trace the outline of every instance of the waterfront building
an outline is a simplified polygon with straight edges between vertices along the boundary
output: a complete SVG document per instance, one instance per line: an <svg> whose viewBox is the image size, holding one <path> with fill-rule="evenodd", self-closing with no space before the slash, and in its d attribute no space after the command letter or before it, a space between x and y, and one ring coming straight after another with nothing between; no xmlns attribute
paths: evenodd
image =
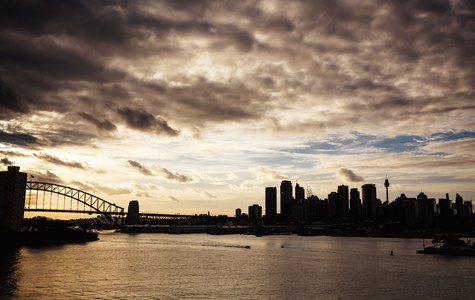
<svg viewBox="0 0 475 300"><path fill-rule="evenodd" d="M267 221L271 223L275 222L276 221L277 213L277 188L275 187L266 187L265 194L265 216Z"/></svg>
<svg viewBox="0 0 475 300"><path fill-rule="evenodd" d="M306 219L306 214L305 205L303 204L297 204L299 203L292 205L292 217L296 220L301 220Z"/></svg>
<svg viewBox="0 0 475 300"><path fill-rule="evenodd" d="M297 183L295 189L295 200L296 204L302 204L305 199L305 189L302 187Z"/></svg>
<svg viewBox="0 0 475 300"><path fill-rule="evenodd" d="M257 204L255 204L253 205L248 207L248 211L249 219L258 219L262 218L262 207Z"/></svg>
<svg viewBox="0 0 475 300"><path fill-rule="evenodd" d="M19 171L21 167L15 166L9 166L7 171L0 172L0 227L11 230L20 230L22 226L22 222L24 217L24 211L26 190L27 174Z"/></svg>
<svg viewBox="0 0 475 300"><path fill-rule="evenodd" d="M451 208L451 201L448 194L446 194L446 198L440 198L438 202L438 212L440 216L440 220L441 224L450 224L452 221L453 212Z"/></svg>
<svg viewBox="0 0 475 300"><path fill-rule="evenodd" d="M362 196L363 204L366 209L367 214L368 214L371 219L377 219L379 209L376 196L376 186L373 184L366 184L362 186Z"/></svg>
<svg viewBox="0 0 475 300"><path fill-rule="evenodd" d="M284 219L289 218L292 212L292 207L294 203L294 202L292 194L292 183L289 181L285 180L281 182L280 190L281 210L281 215Z"/></svg>
<svg viewBox="0 0 475 300"><path fill-rule="evenodd" d="M339 198L337 208L338 206L338 215L343 217L348 215L349 205L349 199L348 186L342 185L338 187L338 194Z"/></svg>
<svg viewBox="0 0 475 300"><path fill-rule="evenodd" d="M235 214L236 218L241 218L241 213L242 213L240 208L238 208L235 210Z"/></svg>
<svg viewBox="0 0 475 300"><path fill-rule="evenodd" d="M339 196L337 192L331 192L328 196L328 215L330 219L340 217L340 215L338 213L338 208Z"/></svg>
<svg viewBox="0 0 475 300"><path fill-rule="evenodd" d="M353 217L358 217L360 214L360 209L361 203L360 196L359 192L357 188L352 188L350 191L350 215Z"/></svg>

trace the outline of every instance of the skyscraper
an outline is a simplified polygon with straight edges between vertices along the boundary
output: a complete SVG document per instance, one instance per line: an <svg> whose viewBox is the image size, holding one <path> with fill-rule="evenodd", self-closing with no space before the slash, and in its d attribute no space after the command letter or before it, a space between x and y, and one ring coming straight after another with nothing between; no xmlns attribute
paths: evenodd
<svg viewBox="0 0 475 300"><path fill-rule="evenodd" d="M285 180L281 182L280 190L281 208L281 215L284 219L289 217L291 215L292 211L292 207L294 203L292 193L292 183L289 181Z"/></svg>
<svg viewBox="0 0 475 300"><path fill-rule="evenodd" d="M275 222L277 214L277 191L276 187L266 187L265 196L265 216L267 221L272 222L270 223Z"/></svg>
<svg viewBox="0 0 475 300"><path fill-rule="evenodd" d="M301 188L297 182L295 189L295 200L296 204L302 204L304 202L305 198L305 190L302 186Z"/></svg>
<svg viewBox="0 0 475 300"><path fill-rule="evenodd" d="M255 204L253 205L248 207L248 213L249 219L258 219L262 217L262 207L257 204Z"/></svg>
<svg viewBox="0 0 475 300"><path fill-rule="evenodd" d="M366 184L362 186L362 196L363 204L366 208L366 212L369 214L372 219L376 219L378 216L378 210L379 208L377 204L376 193L376 188L374 184Z"/></svg>
<svg viewBox="0 0 475 300"><path fill-rule="evenodd" d="M350 191L350 215L354 217L356 217L360 215L360 207L361 203L360 196L359 192L357 188L352 188Z"/></svg>
<svg viewBox="0 0 475 300"><path fill-rule="evenodd" d="M0 172L0 226L7 229L14 230L20 230L21 228L24 215L24 210L26 189L27 173L20 172L20 167L16 166L9 166L7 171Z"/></svg>
<svg viewBox="0 0 475 300"><path fill-rule="evenodd" d="M340 199L339 200L338 209L341 210L337 213L341 216L346 216L348 215L349 203L349 199L348 186L342 185L340 186L338 186L338 194Z"/></svg>

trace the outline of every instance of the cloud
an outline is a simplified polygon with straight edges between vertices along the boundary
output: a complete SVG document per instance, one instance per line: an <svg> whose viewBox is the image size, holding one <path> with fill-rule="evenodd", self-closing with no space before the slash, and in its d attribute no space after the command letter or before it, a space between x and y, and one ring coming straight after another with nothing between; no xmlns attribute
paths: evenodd
<svg viewBox="0 0 475 300"><path fill-rule="evenodd" d="M178 199L172 196L167 196L174 202L180 202Z"/></svg>
<svg viewBox="0 0 475 300"><path fill-rule="evenodd" d="M267 167L259 165L257 168L251 169L254 173L261 174L262 174L269 178L273 180L286 180L291 178L288 176L282 175L273 170L272 170Z"/></svg>
<svg viewBox="0 0 475 300"><path fill-rule="evenodd" d="M0 78L0 119L7 119L12 117L18 114L25 114L29 112L29 108L27 103L21 98L17 95L15 91L11 88Z"/></svg>
<svg viewBox="0 0 475 300"><path fill-rule="evenodd" d="M35 146L39 145L38 139L35 137L31 135L23 133L11 133L5 132L0 130L0 142L21 146L31 146L29 145Z"/></svg>
<svg viewBox="0 0 475 300"><path fill-rule="evenodd" d="M364 179L363 177L356 174L351 170L344 168L340 168L337 173L347 181L350 182L360 182L364 181Z"/></svg>
<svg viewBox="0 0 475 300"><path fill-rule="evenodd" d="M193 178L190 177L179 173L177 172L172 172L167 169L163 167L152 166L152 168L150 169L144 166L138 162L133 160L128 160L127 162L134 168L138 170L141 173L146 176L151 176L160 177L171 181L183 183L192 182Z"/></svg>
<svg viewBox="0 0 475 300"><path fill-rule="evenodd" d="M207 191L197 188L194 188L196 189L192 189L197 193L203 195L208 198L217 198L217 196Z"/></svg>
<svg viewBox="0 0 475 300"><path fill-rule="evenodd" d="M193 180L194 179L190 177L176 172L172 172L167 169L163 167L154 167L154 171L155 169L159 174L156 175L161 176L166 179L172 181L180 182L181 183L192 182Z"/></svg>
<svg viewBox="0 0 475 300"><path fill-rule="evenodd" d="M180 131L175 129L171 128L165 120L160 117L155 117L142 109L136 110L126 107L117 111L122 116L126 123L130 128L146 132L150 132L156 134L161 134L171 136L175 136L179 135Z"/></svg>
<svg viewBox="0 0 475 300"><path fill-rule="evenodd" d="M443 152L451 154L462 155L473 155L475 147L475 138L465 138L465 139L446 141L433 142L421 148L431 153L439 153Z"/></svg>
<svg viewBox="0 0 475 300"><path fill-rule="evenodd" d="M87 121L92 124L100 131L117 131L117 127L111 122L109 120L105 120L101 121L91 115L84 112L80 112L77 114Z"/></svg>
<svg viewBox="0 0 475 300"><path fill-rule="evenodd" d="M38 158L46 161L53 164L72 168L85 169L87 165L84 164L79 162L70 161L66 161L59 158L58 157L42 153L38 154L34 154L34 156Z"/></svg>
<svg viewBox="0 0 475 300"><path fill-rule="evenodd" d="M38 173L34 172L32 175L35 177L31 180L38 182L43 182L57 184L64 184L64 181L57 175L56 174L49 171L44 172L46 173Z"/></svg>
<svg viewBox="0 0 475 300"><path fill-rule="evenodd" d="M134 168L138 170L141 173L146 176L153 176L153 175L152 171L144 166L138 162L133 160L128 160L127 162Z"/></svg>
<svg viewBox="0 0 475 300"><path fill-rule="evenodd" d="M10 166L14 164L15 163L11 162L8 158L2 158L0 161L3 165L8 166Z"/></svg>
<svg viewBox="0 0 475 300"><path fill-rule="evenodd" d="M75 181L71 181L73 182L67 183L71 186L83 191L94 195L97 197L102 198L101 194L104 194L110 196L127 195L132 193L131 189L123 184L113 183L100 183L87 181L83 182ZM112 202L114 202L109 199L103 199Z"/></svg>

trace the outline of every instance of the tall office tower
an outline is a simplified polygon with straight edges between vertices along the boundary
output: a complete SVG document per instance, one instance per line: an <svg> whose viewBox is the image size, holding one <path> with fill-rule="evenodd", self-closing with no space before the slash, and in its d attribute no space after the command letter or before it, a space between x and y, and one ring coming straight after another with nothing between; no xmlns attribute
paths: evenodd
<svg viewBox="0 0 475 300"><path fill-rule="evenodd" d="M390 185L389 180L388 182L387 176L384 183L384 185L386 189L386 204L389 204L388 193L388 188Z"/></svg>
<svg viewBox="0 0 475 300"><path fill-rule="evenodd" d="M285 219L289 217L291 215L292 211L292 207L294 203L292 193L292 183L289 181L285 180L281 182L280 190L281 210L281 216Z"/></svg>
<svg viewBox="0 0 475 300"><path fill-rule="evenodd" d="M362 196L363 204L366 208L366 210L370 215L372 219L376 219L378 216L378 208L376 196L376 188L374 184L366 184L362 186Z"/></svg>
<svg viewBox="0 0 475 300"><path fill-rule="evenodd" d="M9 166L7 171L0 172L0 226L2 229L17 230L21 230L24 214L24 210L26 190L27 173L20 172L20 167L16 166Z"/></svg>
<svg viewBox="0 0 475 300"><path fill-rule="evenodd" d="M338 203L340 199L338 193L334 192L331 192L328 196L328 216L331 220L333 218L337 218L341 217L341 216L338 211Z"/></svg>
<svg viewBox="0 0 475 300"><path fill-rule="evenodd" d="M258 219L262 217L262 207L257 204L255 204L253 205L248 207L248 213L249 219Z"/></svg>
<svg viewBox="0 0 475 300"><path fill-rule="evenodd" d="M357 188L352 188L350 191L350 215L354 217L356 217L360 215L360 207L361 203L360 196L359 192Z"/></svg>
<svg viewBox="0 0 475 300"><path fill-rule="evenodd" d="M464 203L462 195L461 197L458 193L456 194L455 207L457 211L457 215L459 216L463 215L463 207Z"/></svg>
<svg viewBox="0 0 475 300"><path fill-rule="evenodd" d="M241 218L241 213L242 213L240 208L237 208L235 212L236 218Z"/></svg>
<svg viewBox="0 0 475 300"><path fill-rule="evenodd" d="M296 204L302 204L304 202L305 198L305 190L302 186L301 188L297 182L295 189L295 200Z"/></svg>
<svg viewBox="0 0 475 300"><path fill-rule="evenodd" d="M338 194L340 199L339 204L339 210L342 210L338 213L342 216L346 216L348 215L349 205L349 199L348 186L342 185L340 186L338 186Z"/></svg>
<svg viewBox="0 0 475 300"><path fill-rule="evenodd" d="M275 222L277 215L277 191L276 187L266 187L265 196L265 216L267 221L273 223L271 222Z"/></svg>

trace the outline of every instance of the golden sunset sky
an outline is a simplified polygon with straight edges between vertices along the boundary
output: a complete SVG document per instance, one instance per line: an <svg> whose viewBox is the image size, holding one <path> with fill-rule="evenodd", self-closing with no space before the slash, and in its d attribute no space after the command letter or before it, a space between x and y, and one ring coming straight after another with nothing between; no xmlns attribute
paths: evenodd
<svg viewBox="0 0 475 300"><path fill-rule="evenodd" d="M0 157L3 167L14 164L40 181L56 183L80 189L126 208L130 200L139 200L141 211L184 214L205 213L234 215L234 210L257 203L263 206L265 186L279 186L284 178L300 184L322 199L342 184L357 188L366 183L376 183L379 198L385 201L384 180L388 176L390 202L402 193L414 198L421 190L434 199L458 193L466 200L475 200L475 1L332 1L59 1L9 0L0 2Z"/></svg>

